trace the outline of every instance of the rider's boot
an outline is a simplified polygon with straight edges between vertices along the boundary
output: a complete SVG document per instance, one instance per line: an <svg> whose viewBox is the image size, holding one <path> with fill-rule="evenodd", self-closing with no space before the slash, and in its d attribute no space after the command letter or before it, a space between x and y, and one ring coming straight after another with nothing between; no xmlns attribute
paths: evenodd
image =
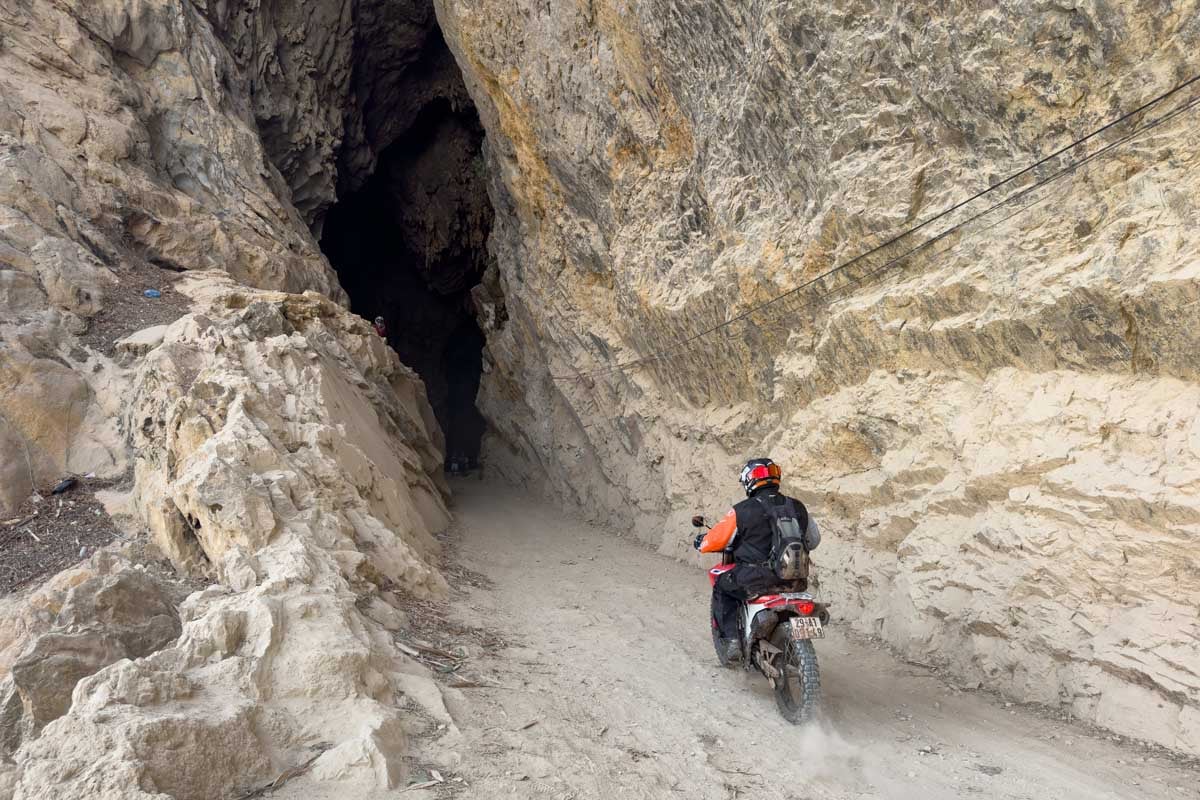
<svg viewBox="0 0 1200 800"><path fill-rule="evenodd" d="M739 642L736 638L720 639L720 644L723 649L724 657L724 661L730 664L736 664L742 662L742 654Z"/></svg>

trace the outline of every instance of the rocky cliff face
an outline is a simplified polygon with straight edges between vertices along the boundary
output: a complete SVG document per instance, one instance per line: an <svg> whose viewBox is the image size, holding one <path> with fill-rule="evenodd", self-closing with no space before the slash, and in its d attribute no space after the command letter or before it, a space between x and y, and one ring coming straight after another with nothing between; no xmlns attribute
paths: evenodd
<svg viewBox="0 0 1200 800"><path fill-rule="evenodd" d="M64 506L45 496L61 475L90 473L116 487L104 498L131 538L28 593L3 598L0 636L0 796L27 798L230 797L264 786L298 765L349 790L396 786L405 773L407 727L422 709L445 717L435 686L391 639L403 619L396 591L431 597L444 591L433 534L448 524L440 432L420 382L362 319L353 315L308 225L330 201L346 125L371 126L370 113L344 99L364 90L351 67L309 83L324 62L296 65L315 53L356 65L354 26L326 26L337 10L265 3L252 13L222 2L67 3L3 0L0 9L0 512L6 548L29 518L57 518ZM145 576L163 556L192 593L186 600ZM388 17L361 35L382 36L395 22ZM414 24L428 34L433 18L426 7ZM298 83L271 82L282 66Z"/></svg>
<svg viewBox="0 0 1200 800"><path fill-rule="evenodd" d="M456 105L469 104L458 68L441 39L430 0L326 0L320 2L225 0L195 3L236 65L227 75L229 97L253 117L267 156L286 180L293 205L309 223L318 223L341 189L343 194L361 187L374 170L381 154L413 125L422 109L437 99Z"/></svg>
<svg viewBox="0 0 1200 800"><path fill-rule="evenodd" d="M199 309L170 326L138 367L125 417L133 438L137 477L131 505L163 550L179 565L210 567L218 582L182 603L183 635L167 648L82 678L67 714L55 718L16 755L22 771L16 796L123 797L226 797L269 782L289 767L310 761L315 774L367 787L396 785L403 773L405 719L395 700L420 682L380 621L395 620L389 586L425 595L441 593L445 582L427 565L436 547L431 535L448 521L440 490L441 456L431 444L431 417L421 386L369 328L323 296L255 293L229 282L208 278L188 284ZM182 760L171 742L187 742Z"/></svg>
<svg viewBox="0 0 1200 800"><path fill-rule="evenodd" d="M1197 129L1190 111L860 284L830 278L682 348L689 337L804 283L1190 77L1200 29L1194 3L1118 4L949 3L933 8L891 3L557 3L438 0L440 18L488 129L498 229L494 236L509 319L491 331L482 404L493 425L489 461L681 555L687 514L698 504L714 510L734 496L737 464L747 457L770 452L831 533L819 556L825 591L844 617L917 658L1019 699L1062 705L1084 718L1193 752L1200 748L1200 579L1195 566L1200 531L1197 325ZM848 273L859 280L946 227L937 223ZM1010 193L1129 132L1127 125L1014 184ZM1139 119L1148 122L1194 96L1185 92ZM646 364L613 372L612 365L650 356Z"/></svg>
<svg viewBox="0 0 1200 800"><path fill-rule="evenodd" d="M1194 3L942 4L937 10L839 1L821 4L439 0L429 2L141 0L133 3L0 0L0 502L5 518L66 472L126 481L128 529L206 588L161 615L182 631L129 649L130 618L98 622L75 652L71 686L47 688L37 668L97 587L130 580L131 555L94 560L4 604L0 666L22 670L0 687L0 764L0 797L216 797L259 787L297 765L366 790L402 780L407 705L444 718L436 690L392 643L397 591L440 593L432 533L448 521L440 472L443 442L420 382L356 316L315 238L337 193L358 191L431 102L459 112L469 100L435 26L439 23L486 129L494 262L470 296L489 340L481 405L490 422L488 468L537 485L680 556L688 514L729 502L739 461L769 451L825 526L822 590L847 621L962 678L1182 749L1200 753L1200 574L1196 573L1200 470L1196 127L1185 113L875 276L899 248L886 248L844 282L822 281L712 334L686 340L818 275L1186 78L1200 35ZM454 253L453 229L477 235L482 225L451 219L435 226L437 253ZM1141 118L1145 124L1186 99L1183 94ZM43 700L73 690L69 709ZM439 185L415 175L413 196Z"/></svg>
<svg viewBox="0 0 1200 800"><path fill-rule="evenodd" d="M52 612L54 623L6 631L5 653L18 651L0 718L0 740L16 758L15 797L215 797L244 793L303 763L318 777L365 789L396 786L404 774L407 716L397 698L412 697L418 708L438 694L390 636L401 618L393 588L426 597L444 592L444 581L430 565L438 547L432 535L447 523L438 432L421 384L367 324L322 295L261 292L212 274L183 282L194 311L140 339L141 356L128 369L122 428L127 431L135 475L125 511L182 573L209 578L213 584L153 618L153 645L143 630L153 589L139 589L113 613L82 616L75 610L102 577L129 582L131 566L85 568L15 614ZM173 635L158 636L174 620Z"/></svg>
<svg viewBox="0 0 1200 800"><path fill-rule="evenodd" d="M341 291L290 201L286 184L266 156L244 98L227 90L235 65L204 18L190 3L61 3L12 1L0 5L3 39L0 55L0 280L0 444L6 457L0 471L0 508L9 509L65 472L119 476L129 464L116 424L121 400L109 384L112 373L73 337L92 331L91 343L104 350L160 313L162 304L146 303L141 290L166 285L177 270L220 269L249 284L299 291L311 288L340 299Z"/></svg>

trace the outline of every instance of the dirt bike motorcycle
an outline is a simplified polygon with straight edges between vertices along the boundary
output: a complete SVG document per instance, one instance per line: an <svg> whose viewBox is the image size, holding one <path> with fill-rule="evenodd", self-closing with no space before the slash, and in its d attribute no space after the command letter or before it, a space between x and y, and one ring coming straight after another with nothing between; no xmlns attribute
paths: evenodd
<svg viewBox="0 0 1200 800"><path fill-rule="evenodd" d="M742 667L746 670L756 669L763 674L774 691L777 707L784 718L795 725L814 720L820 704L820 676L814 640L824 638L824 630L830 619L829 604L818 602L809 592L785 592L760 595L740 603L739 622ZM710 586L735 566L731 552L722 551L722 562L708 570ZM724 653L714 620L712 627L712 637L718 660L725 667L734 666ZM694 516L691 523L698 528L707 527L703 516Z"/></svg>

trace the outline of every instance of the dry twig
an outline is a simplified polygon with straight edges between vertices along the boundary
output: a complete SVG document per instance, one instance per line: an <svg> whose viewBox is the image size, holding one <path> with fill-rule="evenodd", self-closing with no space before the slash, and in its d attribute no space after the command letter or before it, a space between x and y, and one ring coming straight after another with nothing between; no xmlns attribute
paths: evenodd
<svg viewBox="0 0 1200 800"><path fill-rule="evenodd" d="M313 756L303 763L285 770L274 780L270 783L238 796L235 800L248 800L265 796L268 792L274 792L293 779L307 772L314 762L332 746L326 743L322 743L317 746L317 751Z"/></svg>

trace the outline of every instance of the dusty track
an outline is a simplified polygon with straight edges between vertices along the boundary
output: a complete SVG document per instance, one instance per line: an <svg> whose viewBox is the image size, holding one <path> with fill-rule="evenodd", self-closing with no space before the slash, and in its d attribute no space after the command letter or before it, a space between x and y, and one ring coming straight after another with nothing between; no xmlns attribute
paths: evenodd
<svg viewBox="0 0 1200 800"><path fill-rule="evenodd" d="M451 613L458 621L496 629L513 647L486 655L476 665L507 688L466 690L466 707L451 709L463 734L461 773L467 797L642 798L957 798L1200 798L1198 772L1138 747L1123 745L979 693L957 691L933 674L836 632L819 647L829 720L819 727L798 728L781 721L762 678L715 668L706 624L707 586L702 569L660 557L506 490L466 481L456 483L461 562L490 579L491 587L474 589Z"/></svg>

